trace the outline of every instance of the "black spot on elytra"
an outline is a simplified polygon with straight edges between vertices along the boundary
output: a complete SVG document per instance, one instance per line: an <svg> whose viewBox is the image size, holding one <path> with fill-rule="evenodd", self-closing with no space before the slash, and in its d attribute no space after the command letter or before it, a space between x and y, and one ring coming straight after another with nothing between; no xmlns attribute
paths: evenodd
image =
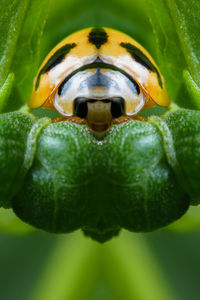
<svg viewBox="0 0 200 300"><path fill-rule="evenodd" d="M57 65L58 64L64 59L65 55L69 53L71 49L75 47L77 45L74 43L70 44L67 44L62 47L55 52L50 58L40 71L37 78L35 87L36 91L39 85L40 79L40 77L41 75L47 72Z"/></svg>
<svg viewBox="0 0 200 300"><path fill-rule="evenodd" d="M88 38L90 43L94 44L95 45L98 50L101 46L102 45L107 42L108 38L108 36L105 30L102 28L100 28L96 27L92 29L89 34Z"/></svg>
<svg viewBox="0 0 200 300"><path fill-rule="evenodd" d="M153 65L142 51L133 45L129 43L123 43L123 42L119 45L121 46L127 50L135 60L136 61L141 64L146 68L156 73L157 74L158 82L161 88L163 87L163 86L160 74L157 68Z"/></svg>

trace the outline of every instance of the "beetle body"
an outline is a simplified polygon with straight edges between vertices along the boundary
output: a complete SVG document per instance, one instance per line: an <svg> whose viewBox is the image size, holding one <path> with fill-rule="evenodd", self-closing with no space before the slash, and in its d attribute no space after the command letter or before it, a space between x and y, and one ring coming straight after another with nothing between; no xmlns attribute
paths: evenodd
<svg viewBox="0 0 200 300"><path fill-rule="evenodd" d="M168 106L169 102L164 85L163 79L154 61L145 49L133 39L125 34L109 28L86 28L70 35L56 46L48 55L41 66L35 79L33 93L28 105L32 108L44 107L45 108L55 109L68 119L73 120L86 121L91 129L98 131L104 131L108 129L114 120L120 118L125 120L134 117L140 110L157 105L164 106Z"/></svg>

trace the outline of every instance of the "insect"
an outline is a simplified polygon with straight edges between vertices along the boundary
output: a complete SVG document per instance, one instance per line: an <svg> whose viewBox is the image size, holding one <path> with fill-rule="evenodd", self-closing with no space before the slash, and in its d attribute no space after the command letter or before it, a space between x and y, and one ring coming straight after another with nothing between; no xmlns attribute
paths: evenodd
<svg viewBox="0 0 200 300"><path fill-rule="evenodd" d="M102 27L95 27L81 30L70 35L58 44L48 55L42 64L34 81L33 93L29 105L30 108L36 108L41 107L56 110L63 116L57 118L55 121L68 120L78 123L87 123L90 129L97 132L103 132L109 129L112 123L120 123L132 119L139 119L143 118L135 114L143 109L157 105L164 106L168 106L170 102L166 92L163 78L155 62L144 48L132 38L121 32L113 29Z"/></svg>

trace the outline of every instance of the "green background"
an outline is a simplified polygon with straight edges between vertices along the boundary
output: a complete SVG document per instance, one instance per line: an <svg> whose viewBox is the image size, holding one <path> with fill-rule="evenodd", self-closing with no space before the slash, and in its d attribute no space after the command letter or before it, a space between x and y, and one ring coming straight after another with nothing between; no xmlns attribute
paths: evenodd
<svg viewBox="0 0 200 300"><path fill-rule="evenodd" d="M1 234L0 239L1 254L0 265L1 299L10 300L14 300L18 299L23 300L31 299L31 296L38 284L56 248L56 244L67 237L64 235L58 236L42 233L24 237L17 237ZM164 277L177 300L195 300L199 299L200 288L199 285L199 277L200 261L199 257L200 249L200 232L188 234L175 234L161 230L157 232L145 235L145 239L151 252L164 275ZM91 291L91 295L87 300L99 300L104 299L112 300L116 299L115 290L105 277L105 273L101 275L96 282ZM81 280L91 280L93 273L89 267L86 275L85 273ZM143 280L144 286L148 283L148 279L144 276ZM135 235L130 234L134 244ZM116 286L121 283L116 282ZM137 236L143 236L138 233ZM68 283L66 279L66 287ZM80 299L83 299L80 294ZM102 249L105 247L103 244ZM151 297L146 299L152 299ZM70 235L75 235L76 233Z"/></svg>

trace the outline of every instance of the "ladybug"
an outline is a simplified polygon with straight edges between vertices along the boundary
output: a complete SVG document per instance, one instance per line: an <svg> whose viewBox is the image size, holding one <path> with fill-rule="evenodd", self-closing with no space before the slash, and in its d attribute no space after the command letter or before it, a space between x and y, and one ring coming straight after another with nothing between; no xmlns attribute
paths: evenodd
<svg viewBox="0 0 200 300"><path fill-rule="evenodd" d="M132 119L142 119L142 117L136 115L140 110L157 105L164 106L168 106L170 102L164 85L164 81L156 64L149 54L142 46L129 36L119 31L113 29L102 27L95 27L81 30L70 35L58 44L48 55L42 64L34 81L34 86L32 96L29 102L29 107L34 109L40 107L56 110L63 116L56 118L55 121L68 120L79 123L87 123L90 129L97 132L103 132L109 129L112 123L120 123Z"/></svg>

